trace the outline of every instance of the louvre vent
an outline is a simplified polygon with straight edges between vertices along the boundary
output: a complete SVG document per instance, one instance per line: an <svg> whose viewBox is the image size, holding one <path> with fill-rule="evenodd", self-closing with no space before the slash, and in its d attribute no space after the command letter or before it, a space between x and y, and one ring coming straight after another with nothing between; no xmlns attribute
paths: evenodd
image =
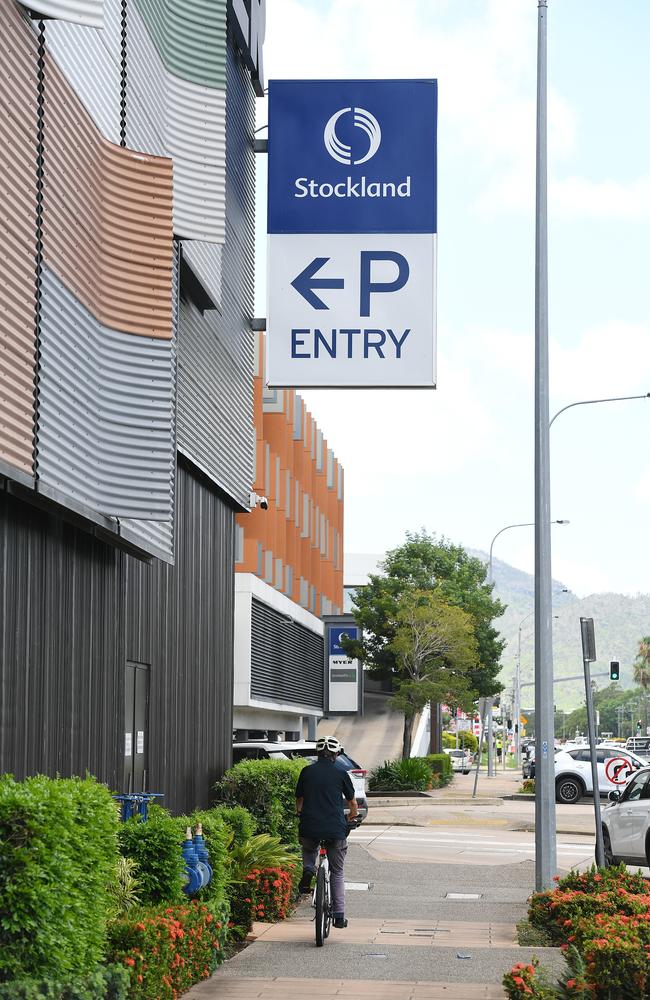
<svg viewBox="0 0 650 1000"><path fill-rule="evenodd" d="M302 625L288 619L283 615L253 597L252 604L251 641L251 697L303 705L323 709L323 638Z"/></svg>

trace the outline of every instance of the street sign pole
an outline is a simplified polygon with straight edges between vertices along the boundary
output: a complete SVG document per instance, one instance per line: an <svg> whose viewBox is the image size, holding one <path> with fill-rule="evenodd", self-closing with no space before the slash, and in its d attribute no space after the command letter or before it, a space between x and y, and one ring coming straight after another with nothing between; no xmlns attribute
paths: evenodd
<svg viewBox="0 0 650 1000"><path fill-rule="evenodd" d="M598 768L596 756L596 741L592 687L591 682L590 663L596 660L594 625L593 619L581 617L580 621L583 657L588 734L590 753L595 822L596 832L596 862L599 867L605 866L603 835L601 817Z"/></svg>
<svg viewBox="0 0 650 1000"><path fill-rule="evenodd" d="M548 317L547 165L547 0L538 0L537 104L536 186L535 290L535 681L536 777L535 802L536 889L541 891L551 888L557 867L556 834L552 633L551 524L550 501Z"/></svg>
<svg viewBox="0 0 650 1000"><path fill-rule="evenodd" d="M487 719L488 762L488 778L495 777L494 756L494 745L493 722L493 699L489 698L487 701L487 710L488 714Z"/></svg>
<svg viewBox="0 0 650 1000"><path fill-rule="evenodd" d="M480 727L479 743L476 767L472 797L476 798L478 780L482 754L484 736L485 722L485 714L487 710L488 703L491 699L483 698L479 698L479 705Z"/></svg>

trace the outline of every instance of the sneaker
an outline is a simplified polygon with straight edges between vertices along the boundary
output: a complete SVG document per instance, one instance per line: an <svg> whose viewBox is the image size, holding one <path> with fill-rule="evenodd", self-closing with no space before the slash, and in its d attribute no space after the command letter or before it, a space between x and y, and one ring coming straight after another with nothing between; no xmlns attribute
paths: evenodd
<svg viewBox="0 0 650 1000"><path fill-rule="evenodd" d="M339 929L345 929L348 925L348 920L342 915L338 915L334 917L333 924L334 928Z"/></svg>
<svg viewBox="0 0 650 1000"><path fill-rule="evenodd" d="M299 885L298 890L300 894L309 894L312 890L311 884L312 882L312 873L306 873L304 871L301 877Z"/></svg>

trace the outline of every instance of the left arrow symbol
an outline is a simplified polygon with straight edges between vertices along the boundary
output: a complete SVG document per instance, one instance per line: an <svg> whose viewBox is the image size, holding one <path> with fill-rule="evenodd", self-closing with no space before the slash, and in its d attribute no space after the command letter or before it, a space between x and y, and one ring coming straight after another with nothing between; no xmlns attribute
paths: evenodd
<svg viewBox="0 0 650 1000"><path fill-rule="evenodd" d="M313 289L344 289L344 278L315 278L315 274L331 259L327 257L316 257L291 283L292 287L316 310L327 310L329 307L314 293Z"/></svg>

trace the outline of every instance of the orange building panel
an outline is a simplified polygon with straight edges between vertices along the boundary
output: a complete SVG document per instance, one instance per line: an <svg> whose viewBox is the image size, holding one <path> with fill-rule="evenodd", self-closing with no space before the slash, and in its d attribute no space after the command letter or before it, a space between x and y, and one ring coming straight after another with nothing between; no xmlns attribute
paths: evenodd
<svg viewBox="0 0 650 1000"><path fill-rule="evenodd" d="M237 524L244 537L236 570L256 574L316 615L339 612L343 606L343 575L341 561L343 529L343 499L338 497L338 463L331 457L333 473L328 480L328 445L312 416L306 411L303 400L292 390L264 390L263 345L258 345L254 393L257 466L254 491L268 497L269 509L264 511L257 507L249 514L237 515ZM267 573L270 563L273 573Z"/></svg>

